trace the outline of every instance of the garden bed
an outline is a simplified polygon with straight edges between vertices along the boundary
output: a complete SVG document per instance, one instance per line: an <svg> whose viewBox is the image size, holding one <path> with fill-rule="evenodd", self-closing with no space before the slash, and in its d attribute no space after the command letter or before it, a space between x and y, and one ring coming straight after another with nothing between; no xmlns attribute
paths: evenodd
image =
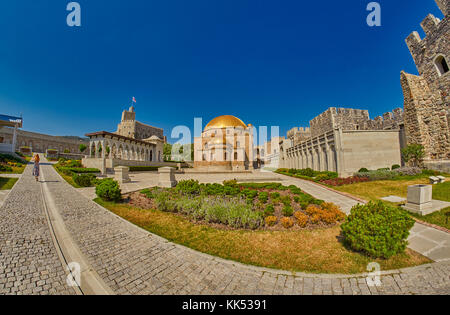
<svg viewBox="0 0 450 315"><path fill-rule="evenodd" d="M26 168L26 164L27 162L22 159L16 157L8 154L0 154L0 174L22 174L25 168Z"/></svg>
<svg viewBox="0 0 450 315"><path fill-rule="evenodd" d="M184 216L193 222L207 223L228 228L257 230L314 229L333 226L345 219L345 215L336 205L318 200L303 192L295 186L286 187L278 183L258 184L254 183L244 184L238 184L232 181L224 185L216 184L202 184L192 181L182 181L176 188L168 189L155 188L143 190L139 193L125 195L125 201L134 206L138 206L145 209L154 208L164 211L176 213Z"/></svg>
<svg viewBox="0 0 450 315"><path fill-rule="evenodd" d="M127 203L105 202L98 197L95 201L117 215L150 232L158 235L170 241L204 253L247 264L270 268L303 272L339 274L351 274L367 272L367 265L371 262L376 262L380 264L382 270L389 270L415 266L432 262L428 259L408 248L405 253L396 255L388 259L375 259L346 248L341 241L340 226L325 228L275 231L269 230L262 230L258 231L216 228L210 225L194 223L181 215L161 211L154 209L146 209Z"/></svg>

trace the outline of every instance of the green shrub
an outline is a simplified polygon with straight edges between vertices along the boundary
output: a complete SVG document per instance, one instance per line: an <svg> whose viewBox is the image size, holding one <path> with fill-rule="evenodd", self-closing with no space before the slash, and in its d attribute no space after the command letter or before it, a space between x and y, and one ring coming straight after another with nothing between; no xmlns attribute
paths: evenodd
<svg viewBox="0 0 450 315"><path fill-rule="evenodd" d="M316 173L313 169L309 168L307 168L305 169L297 170L296 174L308 177L313 177L317 174Z"/></svg>
<svg viewBox="0 0 450 315"><path fill-rule="evenodd" d="M264 211L264 215L267 216L272 216L275 212L274 205L272 204L268 204Z"/></svg>
<svg viewBox="0 0 450 315"><path fill-rule="evenodd" d="M397 164L393 165L392 164L391 170L393 170L401 168L401 166Z"/></svg>
<svg viewBox="0 0 450 315"><path fill-rule="evenodd" d="M362 251L375 258L381 257L386 259L403 252L406 248L409 231L414 225L414 220L410 218L407 214L398 208L387 205L380 201L375 203L371 202L366 205L357 205L352 208L351 213L341 227L345 242L353 249L358 251Z"/></svg>
<svg viewBox="0 0 450 315"><path fill-rule="evenodd" d="M178 183L176 187L176 190L184 194L191 194L189 195L199 194L200 192L200 185L198 181L196 180L191 180L183 180Z"/></svg>
<svg viewBox="0 0 450 315"><path fill-rule="evenodd" d="M89 187L93 186L93 180L95 179L95 175L91 174L73 174L72 177L73 181L78 185L82 187Z"/></svg>
<svg viewBox="0 0 450 315"><path fill-rule="evenodd" d="M263 191L264 192L260 192L258 196L258 199L263 203L267 203L269 196L269 194L268 193Z"/></svg>
<svg viewBox="0 0 450 315"><path fill-rule="evenodd" d="M230 186L234 187L237 186L237 180L233 179L235 180L227 180L223 181L223 185L226 186Z"/></svg>
<svg viewBox="0 0 450 315"><path fill-rule="evenodd" d="M280 193L276 192L270 194L271 199L272 199L276 200L280 198L281 194L280 196Z"/></svg>
<svg viewBox="0 0 450 315"><path fill-rule="evenodd" d="M360 173L366 173L370 171L366 168L362 168L357 172Z"/></svg>
<svg viewBox="0 0 450 315"><path fill-rule="evenodd" d="M293 215L294 211L292 207L289 205L285 205L283 208L282 212L285 217L289 217Z"/></svg>
<svg viewBox="0 0 450 315"><path fill-rule="evenodd" d="M154 198L153 194L151 189L144 189L139 192L144 195L148 198L150 199Z"/></svg>
<svg viewBox="0 0 450 315"><path fill-rule="evenodd" d="M111 179L105 179L100 182L96 187L96 195L102 199L106 201L119 201L122 199L121 194L121 190L119 186L118 182Z"/></svg>
<svg viewBox="0 0 450 315"><path fill-rule="evenodd" d="M16 157L9 154L0 154L0 163L6 163L10 162L17 163L23 163L25 162L21 159Z"/></svg>

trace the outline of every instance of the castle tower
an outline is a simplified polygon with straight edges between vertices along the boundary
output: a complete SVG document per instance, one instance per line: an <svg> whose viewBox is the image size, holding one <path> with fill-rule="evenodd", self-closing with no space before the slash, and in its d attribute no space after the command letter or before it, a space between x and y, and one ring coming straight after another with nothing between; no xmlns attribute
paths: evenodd
<svg viewBox="0 0 450 315"><path fill-rule="evenodd" d="M450 73L449 69L450 55L450 18L449 14L450 0L435 0L445 17L442 21L430 14L422 21L421 25L426 35L423 40L417 32L414 32L405 40L419 72L419 76L401 72L401 81L404 97L404 117L406 136L408 144L418 143L424 146L426 154L425 161L430 167L442 169L450 168L450 137L449 133L450 127Z"/></svg>

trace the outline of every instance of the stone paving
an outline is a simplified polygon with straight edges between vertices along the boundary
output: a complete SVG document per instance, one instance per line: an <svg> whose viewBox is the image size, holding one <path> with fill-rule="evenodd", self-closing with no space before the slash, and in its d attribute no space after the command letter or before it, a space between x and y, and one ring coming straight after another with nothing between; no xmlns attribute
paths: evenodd
<svg viewBox="0 0 450 315"><path fill-rule="evenodd" d="M28 165L23 175L16 184L0 208L0 294L75 294L72 288L66 286L66 273L55 249L44 212L40 183L37 183L31 175L32 166Z"/></svg>
<svg viewBox="0 0 450 315"><path fill-rule="evenodd" d="M450 294L450 262L440 262L408 269L389 271L381 275L381 287L369 287L366 275L318 275L288 272L249 266L206 255L172 243L145 231L118 217L85 197L61 178L50 165L43 165L42 170L51 195L71 236L91 266L114 292L120 294L322 294ZM0 210L1 239L0 276L0 293L38 293L39 288L34 292L26 291L28 286L18 282L15 277L22 269L26 274L25 279L31 278L30 282L39 287L36 281L40 270L47 271L49 276L44 283L51 286L45 293L72 293L70 288L64 287L64 271L54 252L45 221L40 210L42 206L37 183L26 173L14 188L4 205ZM30 234L42 242L30 242L26 251L18 245L17 239ZM44 265L37 267L36 275L27 270L32 270L33 261L42 261ZM5 229L13 229L14 233L7 233ZM40 260L42 253L46 253L45 259Z"/></svg>

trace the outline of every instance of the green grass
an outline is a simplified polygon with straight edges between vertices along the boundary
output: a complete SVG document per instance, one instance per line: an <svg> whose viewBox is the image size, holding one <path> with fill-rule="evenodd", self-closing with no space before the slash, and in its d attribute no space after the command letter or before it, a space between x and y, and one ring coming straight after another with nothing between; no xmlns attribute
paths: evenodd
<svg viewBox="0 0 450 315"><path fill-rule="evenodd" d="M10 190L18 180L18 178L4 178L0 177L0 190Z"/></svg>
<svg viewBox="0 0 450 315"><path fill-rule="evenodd" d="M400 180L388 180L367 182L348 185L332 188L336 190L349 193L368 201L373 201L380 200L380 198L394 195L407 198L407 186L419 184L429 184L428 177L410 177ZM450 211L450 207L426 216L422 216L407 212L412 216L420 220L443 227L450 229L450 220L447 215ZM450 178L447 177L447 182L441 184L433 185L433 199L450 202Z"/></svg>
<svg viewBox="0 0 450 315"><path fill-rule="evenodd" d="M429 259L409 249L405 253L397 255L389 259L374 259L346 248L339 240L340 236L340 226L325 229L307 230L268 231L228 230L217 229L210 226L191 222L182 216L153 209L142 209L119 203L104 202L100 199L94 200L117 215L150 232L158 235L170 241L193 249L211 255L240 262L246 264L285 270L318 273L334 273L352 274L366 272L367 264L373 261L378 262L383 270L389 270L419 265L431 262Z"/></svg>

